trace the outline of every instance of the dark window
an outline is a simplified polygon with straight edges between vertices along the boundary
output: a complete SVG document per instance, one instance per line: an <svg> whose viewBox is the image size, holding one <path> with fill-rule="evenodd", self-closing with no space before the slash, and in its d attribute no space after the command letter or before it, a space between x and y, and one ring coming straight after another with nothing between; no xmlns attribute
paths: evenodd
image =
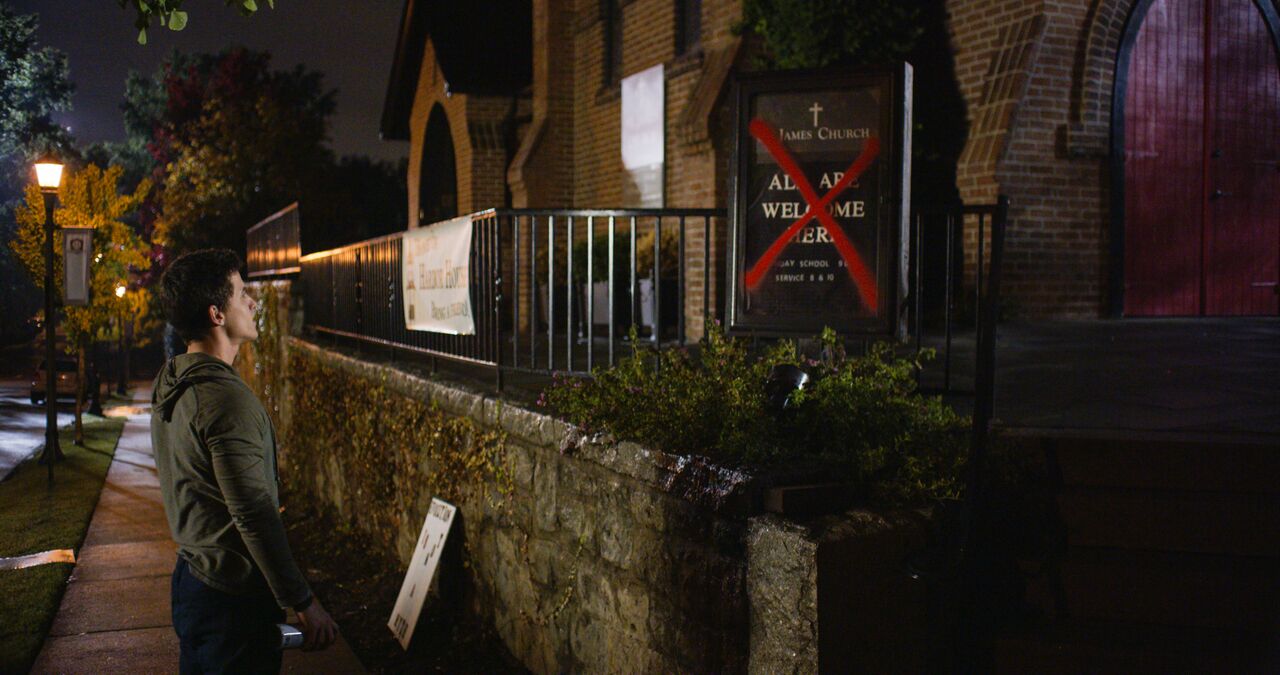
<svg viewBox="0 0 1280 675"><path fill-rule="evenodd" d="M621 77L622 65L622 10L619 0L601 0L601 19L603 31L603 86L608 87L617 85Z"/></svg>
<svg viewBox="0 0 1280 675"><path fill-rule="evenodd" d="M419 225L423 226L458 216L455 152L448 119L442 106L436 102L429 114L422 151L422 162L419 195Z"/></svg>
<svg viewBox="0 0 1280 675"><path fill-rule="evenodd" d="M676 0L676 9L675 14L676 24L675 37L676 55L683 55L694 50L700 44L701 22L701 0Z"/></svg>

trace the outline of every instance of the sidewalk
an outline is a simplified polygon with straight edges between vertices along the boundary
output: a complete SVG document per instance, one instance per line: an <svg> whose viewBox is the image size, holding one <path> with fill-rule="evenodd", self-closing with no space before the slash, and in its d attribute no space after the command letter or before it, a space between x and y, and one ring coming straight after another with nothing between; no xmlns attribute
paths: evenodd
<svg viewBox="0 0 1280 675"><path fill-rule="evenodd" d="M169 597L170 578L177 550L168 533L150 442L149 421L149 382L135 388L134 405L110 409L107 414L128 417L97 506L59 610L31 673L176 673L178 662L178 641L172 627ZM342 636L337 643L323 652L303 653L294 649L285 653L283 673L365 673Z"/></svg>

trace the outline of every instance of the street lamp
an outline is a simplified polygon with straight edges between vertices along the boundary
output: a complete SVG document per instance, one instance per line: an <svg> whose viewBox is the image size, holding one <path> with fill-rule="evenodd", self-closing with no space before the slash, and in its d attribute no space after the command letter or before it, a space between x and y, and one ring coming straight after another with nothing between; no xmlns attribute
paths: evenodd
<svg viewBox="0 0 1280 675"><path fill-rule="evenodd" d="M45 328L46 350L46 443L39 462L47 465L49 482L53 481L53 463L64 457L58 442L56 412L56 378L55 333L56 317L54 305L54 280L53 213L58 189L61 181L63 166L57 159L48 154L36 161L34 166L37 182L43 195L45 210Z"/></svg>
<svg viewBox="0 0 1280 675"><path fill-rule="evenodd" d="M129 375L130 341L133 325L126 311L122 308L119 318L120 338L120 349L122 353L122 367L117 394L122 395L127 395L127 383ZM115 289L115 296L123 300L127 292L127 286L121 282Z"/></svg>

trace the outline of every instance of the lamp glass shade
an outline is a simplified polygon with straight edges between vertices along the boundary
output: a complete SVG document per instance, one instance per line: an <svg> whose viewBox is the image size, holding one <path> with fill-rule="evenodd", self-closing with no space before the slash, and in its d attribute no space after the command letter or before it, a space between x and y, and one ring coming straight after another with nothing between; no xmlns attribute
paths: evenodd
<svg viewBox="0 0 1280 675"><path fill-rule="evenodd" d="M60 184L63 168L62 164L50 161L42 161L34 164L38 185L44 190L56 190Z"/></svg>
<svg viewBox="0 0 1280 675"><path fill-rule="evenodd" d="M118 297L123 298L126 293L126 286L120 285L115 288L115 295Z"/></svg>

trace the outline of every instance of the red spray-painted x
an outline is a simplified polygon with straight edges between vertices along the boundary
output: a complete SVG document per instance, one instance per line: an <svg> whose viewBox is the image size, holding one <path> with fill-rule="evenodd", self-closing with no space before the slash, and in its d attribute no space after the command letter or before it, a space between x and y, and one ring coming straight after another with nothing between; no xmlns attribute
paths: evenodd
<svg viewBox="0 0 1280 675"><path fill-rule="evenodd" d="M816 217L829 235L841 256L865 306L875 313L878 306L878 291L875 279L852 244L827 209L836 196L848 189L868 167L879 153L879 142L877 138L868 138L862 151L837 183L820 200L803 172L775 131L767 122L758 118L751 121L749 128L750 134L760 141L799 190L809 209L782 233L746 273L745 280L748 290L757 288L778 256L800 229L811 220Z"/></svg>

